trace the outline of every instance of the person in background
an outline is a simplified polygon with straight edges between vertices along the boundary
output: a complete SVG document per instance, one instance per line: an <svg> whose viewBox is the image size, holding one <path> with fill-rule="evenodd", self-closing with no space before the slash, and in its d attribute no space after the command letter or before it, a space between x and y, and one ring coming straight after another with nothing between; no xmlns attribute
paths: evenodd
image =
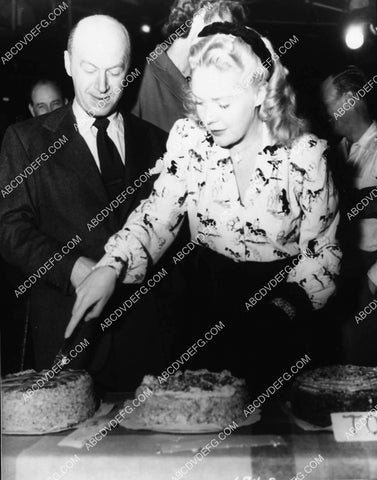
<svg viewBox="0 0 377 480"><path fill-rule="evenodd" d="M92 15L79 21L70 33L64 57L67 74L72 78L75 95L73 103L47 114L10 126L5 135L0 156L0 183L3 197L0 203L0 254L12 265L22 270L24 279L15 292L17 298L30 292L30 317L35 357L34 367L38 370L52 367L55 357L64 341L64 334L75 299L75 291L101 257L106 240L120 228L141 199L149 196L154 178L148 172L165 149L167 135L160 129L120 109L119 104L131 55L130 37L126 28L114 18L104 15ZM150 294L110 328L103 329L93 323L90 329L78 329L72 339L71 349L86 338L90 345L71 359L70 368L88 368L99 385L108 390L129 391L136 388L145 374L162 369L167 363L167 342L158 314L157 296L160 292L157 286ZM121 306L137 289L127 285L114 294L114 308Z"/></svg>
<svg viewBox="0 0 377 480"><path fill-rule="evenodd" d="M68 100L64 96L62 89L56 81L42 78L33 83L30 90L30 99L28 107L30 112L33 117L49 113L67 104Z"/></svg>
<svg viewBox="0 0 377 480"><path fill-rule="evenodd" d="M163 29L163 34L166 39L172 39L172 44L166 52L158 45L152 54L148 56L146 65L136 103L132 111L136 115L169 133L176 120L185 117L184 101L185 97L185 91L190 74L190 68L188 60L190 47L204 26L215 21L232 21L245 24L247 20L245 8L241 0L175 0L171 8L169 18Z"/></svg>
<svg viewBox="0 0 377 480"><path fill-rule="evenodd" d="M254 391L270 384L303 354L311 354L306 348L308 336L301 334L315 311L319 311L334 292L341 254L335 236L339 218L336 195L325 157L326 142L306 132L306 122L296 116L295 95L287 80L288 73L276 55L269 41L250 28L227 22L218 22L205 27L190 52L189 63L192 70L191 89L188 104L190 118L177 120L170 133L165 156L157 162L156 169L160 173L149 198L140 204L120 231L107 242L105 255L77 290L77 298L66 334L67 338L81 318L88 320L98 316L118 282L135 283L144 277L150 261L156 262L174 240L185 216L189 218L192 240L200 243L197 259L196 294L189 300L195 305L202 333L222 321L225 328L192 358L194 366L213 370L230 369L232 373L247 378Z"/></svg>
<svg viewBox="0 0 377 480"><path fill-rule="evenodd" d="M370 312L369 304L376 295L377 285L377 124L371 115L368 106L368 97L373 87L373 81L368 79L362 70L355 66L348 67L332 74L322 84L322 98L335 133L342 137L338 146L338 164L336 169L341 197L340 205L342 217L338 234L344 253L337 301L334 307L334 314L342 317L341 322L343 356L345 362L367 365L377 365L377 352L375 348L375 342L377 338L377 314ZM367 306L368 316L363 311Z"/></svg>

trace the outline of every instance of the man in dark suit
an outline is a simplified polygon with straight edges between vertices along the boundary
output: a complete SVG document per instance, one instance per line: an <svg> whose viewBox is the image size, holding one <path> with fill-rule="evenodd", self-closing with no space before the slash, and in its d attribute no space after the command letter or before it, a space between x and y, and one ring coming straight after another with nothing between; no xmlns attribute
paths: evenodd
<svg viewBox="0 0 377 480"><path fill-rule="evenodd" d="M66 72L72 77L75 93L73 104L65 106L51 113L9 127L4 138L0 163L0 184L3 197L0 202L0 254L10 263L24 271L26 281L14 292L17 297L30 289L30 315L35 356L35 366L37 370L51 367L62 342L75 298L75 290L85 278L103 254L103 248L109 237L119 230L139 201L149 195L154 178L147 173L165 150L166 134L144 121L120 111L118 107L126 83L126 77L130 56L130 42L127 30L115 19L102 15L93 15L80 21L70 34L65 59ZM90 341L90 346L70 361L73 368L86 366L90 355L89 369L106 388L115 389L135 388L143 374L148 373L148 361L158 369L166 362L153 355L164 349L160 325L157 321L155 300L159 293L157 288L141 306L135 305L125 321L120 319L113 329L101 332L98 324L91 328L91 322L73 336L72 346L85 337ZM121 287L114 297L113 305L118 306L133 292L134 287ZM123 341L127 341L133 365L125 365ZM147 325L140 324L140 315L147 316L149 311L154 314ZM123 365L114 365L122 360Z"/></svg>

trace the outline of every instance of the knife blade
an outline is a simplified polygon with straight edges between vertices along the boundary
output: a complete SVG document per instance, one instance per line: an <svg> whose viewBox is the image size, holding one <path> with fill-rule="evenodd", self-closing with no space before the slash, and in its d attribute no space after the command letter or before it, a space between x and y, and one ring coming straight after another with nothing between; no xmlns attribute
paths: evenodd
<svg viewBox="0 0 377 480"><path fill-rule="evenodd" d="M64 339L58 352L53 361L52 366L61 364L61 369L65 368L70 362L69 357L69 353L72 349L75 343L75 338L77 338L79 332L82 330L85 323L84 321L81 321L76 327L70 336L70 337Z"/></svg>

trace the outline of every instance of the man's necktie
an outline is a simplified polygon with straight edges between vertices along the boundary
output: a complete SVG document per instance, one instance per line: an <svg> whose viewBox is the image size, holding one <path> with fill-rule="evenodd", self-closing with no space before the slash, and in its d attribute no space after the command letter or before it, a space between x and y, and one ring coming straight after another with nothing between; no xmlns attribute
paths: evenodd
<svg viewBox="0 0 377 480"><path fill-rule="evenodd" d="M107 118L97 118L93 124L97 129L97 148L101 170L101 172L105 187L110 200L114 199L119 194L122 192L124 183L124 166L116 146L107 133L107 128L110 122Z"/></svg>

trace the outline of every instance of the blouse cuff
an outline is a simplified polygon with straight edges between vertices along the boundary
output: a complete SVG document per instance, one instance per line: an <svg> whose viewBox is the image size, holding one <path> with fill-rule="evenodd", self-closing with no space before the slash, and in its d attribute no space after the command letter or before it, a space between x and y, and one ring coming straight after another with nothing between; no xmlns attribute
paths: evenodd
<svg viewBox="0 0 377 480"><path fill-rule="evenodd" d="M101 267L107 266L112 268L116 271L117 277L118 279L122 277L125 273L126 268L127 266L127 262L125 262L122 258L118 257L114 257L108 254L105 254L102 258L93 268L93 270L94 270Z"/></svg>

